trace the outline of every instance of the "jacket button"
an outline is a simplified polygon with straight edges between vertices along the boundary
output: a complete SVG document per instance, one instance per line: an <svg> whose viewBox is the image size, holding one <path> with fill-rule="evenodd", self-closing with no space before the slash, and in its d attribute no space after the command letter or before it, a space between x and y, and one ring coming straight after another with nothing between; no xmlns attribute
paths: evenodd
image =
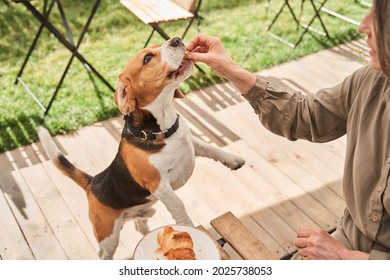
<svg viewBox="0 0 390 280"><path fill-rule="evenodd" d="M379 185L377 189L378 192L381 192L382 190L382 185Z"/></svg>
<svg viewBox="0 0 390 280"><path fill-rule="evenodd" d="M378 220L378 217L375 213L372 217L372 221L375 222L379 221Z"/></svg>

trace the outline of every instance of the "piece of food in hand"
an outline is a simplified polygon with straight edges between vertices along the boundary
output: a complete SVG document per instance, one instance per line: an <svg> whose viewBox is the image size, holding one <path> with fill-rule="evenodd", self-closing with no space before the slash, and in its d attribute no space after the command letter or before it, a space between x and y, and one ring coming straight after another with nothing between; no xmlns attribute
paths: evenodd
<svg viewBox="0 0 390 280"><path fill-rule="evenodd" d="M164 227L164 230L158 234L157 239L161 250L164 256L169 260L195 260L196 258L193 248L193 242L191 237L189 233L187 232L174 230L171 226L166 226L168 227Z"/></svg>
<svg viewBox="0 0 390 280"><path fill-rule="evenodd" d="M185 51L184 57L183 60L191 60L191 55L189 51Z"/></svg>

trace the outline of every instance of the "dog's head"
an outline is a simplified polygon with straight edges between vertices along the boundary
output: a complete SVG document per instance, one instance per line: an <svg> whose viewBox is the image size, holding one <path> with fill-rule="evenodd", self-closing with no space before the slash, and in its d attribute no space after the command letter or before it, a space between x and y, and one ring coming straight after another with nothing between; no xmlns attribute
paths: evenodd
<svg viewBox="0 0 390 280"><path fill-rule="evenodd" d="M119 77L118 86L114 96L115 102L122 113L126 115L134 111L136 107L141 108L145 107L151 103L162 94L164 94L164 98L183 97L178 88L181 82L188 78L191 74L193 69L193 64L191 60L187 59L185 44L178 38L172 38L164 43L162 46L153 46L145 48L133 56Z"/></svg>

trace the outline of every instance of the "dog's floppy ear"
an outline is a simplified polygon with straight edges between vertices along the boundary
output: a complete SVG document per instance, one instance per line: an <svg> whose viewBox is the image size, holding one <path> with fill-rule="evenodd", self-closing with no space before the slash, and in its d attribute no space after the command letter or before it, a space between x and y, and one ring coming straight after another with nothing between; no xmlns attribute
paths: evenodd
<svg viewBox="0 0 390 280"><path fill-rule="evenodd" d="M184 96L182 92L181 93L180 89L176 88L174 92L174 98L184 98Z"/></svg>
<svg viewBox="0 0 390 280"><path fill-rule="evenodd" d="M114 95L114 100L118 108L122 113L124 115L126 115L132 112L135 108L135 100L131 91L130 87L127 87L122 81L118 81L118 85Z"/></svg>

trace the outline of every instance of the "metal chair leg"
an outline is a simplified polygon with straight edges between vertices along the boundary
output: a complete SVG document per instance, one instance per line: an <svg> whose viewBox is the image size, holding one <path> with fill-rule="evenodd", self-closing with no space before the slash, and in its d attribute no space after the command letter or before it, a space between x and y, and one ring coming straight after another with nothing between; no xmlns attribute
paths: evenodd
<svg viewBox="0 0 390 280"><path fill-rule="evenodd" d="M146 48L150 41L153 35L154 35L155 30L153 27L153 29L144 46L144 48Z"/></svg>
<svg viewBox="0 0 390 280"><path fill-rule="evenodd" d="M49 104L44 113L44 117L48 114L51 107L55 99L69 69L74 58L77 57L84 65L88 70L93 72L108 88L114 92L115 90L104 78L78 51L85 34L96 12L101 0L96 0L86 24L85 25L78 40L77 45L74 45L72 38L69 28L67 31L70 42L65 38L53 24L51 24L46 16L40 13L33 7L29 1L24 1L22 2L31 13L41 22L44 27L48 28L51 33L70 51L72 52L72 55L58 85L57 86L53 95L49 102ZM21 73L31 53L35 46L37 40L38 40L40 33L38 34L31 47L30 51L20 72ZM68 29L66 25L67 25L65 16L63 13L62 19L66 29ZM49 9L50 11L54 2L59 2L59 0L53 0Z"/></svg>
<svg viewBox="0 0 390 280"><path fill-rule="evenodd" d="M68 70L69 70L74 58L74 55L72 55L61 78L48 104L44 113L43 117L47 116L52 105L57 96L58 93L67 74Z"/></svg>
<svg viewBox="0 0 390 280"><path fill-rule="evenodd" d="M19 72L14 83L15 85L18 83L19 79L22 75L25 67L33 51L34 50L38 40L39 39L44 28L44 24L42 23L31 45ZM44 13L46 17L50 17L49 16L54 5L54 1L56 0L52 0L49 7L47 11L46 10L46 0L45 3Z"/></svg>
<svg viewBox="0 0 390 280"><path fill-rule="evenodd" d="M304 24L300 22L300 21L296 16L292 8L287 0L285 2L275 16L271 23L267 29L268 35L278 40L292 48L296 48L300 43L305 35L309 30L317 33L323 36L330 37L326 28L320 16L319 11L321 11L327 0L323 0L318 8L314 4L313 0L310 0L313 9L315 14L311 19L308 24ZM300 26L304 28L304 30L301 34L296 43L292 43L285 39L275 34L270 31L273 26L285 7L287 7L294 20L297 24L298 28ZM311 26L316 18L318 18L322 27L324 32L318 30L312 27Z"/></svg>

